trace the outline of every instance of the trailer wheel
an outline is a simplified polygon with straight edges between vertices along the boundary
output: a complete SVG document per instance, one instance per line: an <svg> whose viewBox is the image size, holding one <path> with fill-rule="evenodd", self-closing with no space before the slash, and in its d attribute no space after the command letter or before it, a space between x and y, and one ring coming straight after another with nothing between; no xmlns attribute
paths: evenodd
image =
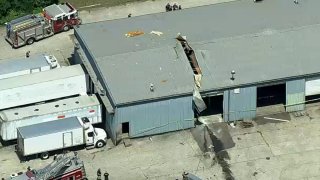
<svg viewBox="0 0 320 180"><path fill-rule="evenodd" d="M105 142L101 140L99 140L98 142L97 140L96 147L97 148L101 148L105 146Z"/></svg>
<svg viewBox="0 0 320 180"><path fill-rule="evenodd" d="M63 31L69 31L70 27L67 25L63 27Z"/></svg>
<svg viewBox="0 0 320 180"><path fill-rule="evenodd" d="M30 45L34 43L35 39L34 38L30 38L27 40L27 44Z"/></svg>
<svg viewBox="0 0 320 180"><path fill-rule="evenodd" d="M40 158L43 160L45 160L49 158L49 153L47 152L43 152L42 154L41 152Z"/></svg>

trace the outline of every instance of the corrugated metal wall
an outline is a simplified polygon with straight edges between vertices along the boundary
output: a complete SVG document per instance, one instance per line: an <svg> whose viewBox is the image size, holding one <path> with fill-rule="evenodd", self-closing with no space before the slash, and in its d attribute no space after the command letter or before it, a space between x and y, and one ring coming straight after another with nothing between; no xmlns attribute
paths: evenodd
<svg viewBox="0 0 320 180"><path fill-rule="evenodd" d="M299 111L304 110L305 106L305 102L304 104L305 98L305 79L298 79L300 80L296 80L288 81L286 83L286 111L289 112Z"/></svg>
<svg viewBox="0 0 320 180"><path fill-rule="evenodd" d="M194 114L192 106L192 95L187 97L183 97L153 102L143 104L139 104L125 107L121 107L116 109L113 123L112 122L113 130L111 131L115 131L122 124L120 123L129 122L129 137L136 137L167 132L194 127ZM117 132L113 132L115 136Z"/></svg>
<svg viewBox="0 0 320 180"><path fill-rule="evenodd" d="M256 115L256 110L257 92L257 88L255 87L248 87L244 88L240 88L231 90L224 91L223 109L224 109L223 117L225 121L231 121L240 120L246 118L254 118Z"/></svg>

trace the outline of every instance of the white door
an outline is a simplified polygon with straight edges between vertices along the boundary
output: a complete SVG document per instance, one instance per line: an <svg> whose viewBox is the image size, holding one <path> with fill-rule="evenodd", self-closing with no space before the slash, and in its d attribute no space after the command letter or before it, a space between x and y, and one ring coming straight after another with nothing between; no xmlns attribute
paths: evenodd
<svg viewBox="0 0 320 180"><path fill-rule="evenodd" d="M72 132L65 132L67 133L63 133L63 147L71 147L73 145L72 140Z"/></svg>
<svg viewBox="0 0 320 180"><path fill-rule="evenodd" d="M94 132L90 131L92 132L88 131L90 132L85 132L87 133L86 136L87 136L86 143L87 147L89 145L93 145L94 143Z"/></svg>
<svg viewBox="0 0 320 180"><path fill-rule="evenodd" d="M305 92L306 94L304 95L308 96L315 95L319 95L320 93L320 79L313 78L315 79L307 79L306 82L306 92Z"/></svg>
<svg viewBox="0 0 320 180"><path fill-rule="evenodd" d="M35 68L37 69L31 69L31 73L33 73L40 72L40 68Z"/></svg>

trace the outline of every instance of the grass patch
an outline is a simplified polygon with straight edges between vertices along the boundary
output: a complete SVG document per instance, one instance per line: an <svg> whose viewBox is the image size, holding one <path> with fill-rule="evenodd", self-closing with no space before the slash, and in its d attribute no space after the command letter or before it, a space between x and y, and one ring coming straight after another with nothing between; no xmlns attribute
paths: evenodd
<svg viewBox="0 0 320 180"><path fill-rule="evenodd" d="M88 6L96 4L100 4L100 6L105 7L111 7L120 5L124 5L128 3L137 2L143 2L148 0L69 0L67 1L73 5L78 8L81 7ZM62 0L60 0L60 2L65 2Z"/></svg>

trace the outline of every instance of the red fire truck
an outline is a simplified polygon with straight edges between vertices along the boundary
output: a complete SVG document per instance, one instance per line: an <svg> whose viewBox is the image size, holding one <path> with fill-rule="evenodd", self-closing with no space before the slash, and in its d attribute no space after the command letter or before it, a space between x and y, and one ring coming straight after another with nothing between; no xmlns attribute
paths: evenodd
<svg viewBox="0 0 320 180"><path fill-rule="evenodd" d="M42 13L40 14L27 15L16 19L10 22L6 23L6 34L5 39L15 48L28 44L28 45L32 44L36 41L53 35L63 31L67 31L74 26L81 24L81 20L78 16L78 12L72 5L68 3L62 4L54 4L44 8Z"/></svg>
<svg viewBox="0 0 320 180"><path fill-rule="evenodd" d="M13 174L11 176L9 179L14 180L71 180L69 179L76 180L87 180L84 165L82 161L80 160L76 154L70 156L69 154L65 154L60 156L59 156L51 163L45 167L41 169L37 170L32 170L28 168L27 172L23 173L22 172Z"/></svg>

